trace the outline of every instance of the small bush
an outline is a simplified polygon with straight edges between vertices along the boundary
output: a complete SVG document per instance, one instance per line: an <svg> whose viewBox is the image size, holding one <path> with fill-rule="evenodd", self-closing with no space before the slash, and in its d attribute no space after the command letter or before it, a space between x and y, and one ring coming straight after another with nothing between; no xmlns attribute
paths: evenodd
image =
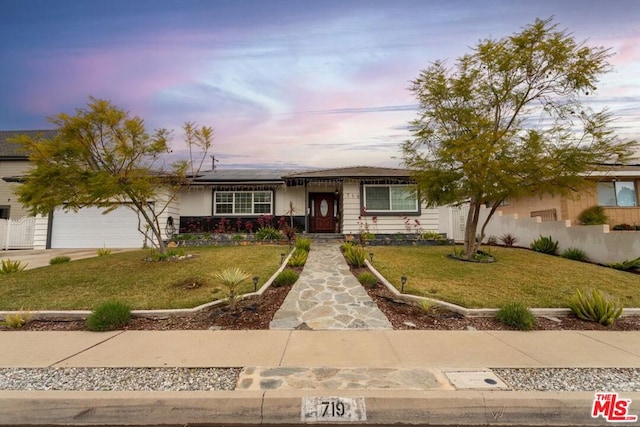
<svg viewBox="0 0 640 427"><path fill-rule="evenodd" d="M423 300L418 304L421 309L426 313L430 311L433 307L434 306L432 302L430 300L424 299L426 300Z"/></svg>
<svg viewBox="0 0 640 427"><path fill-rule="evenodd" d="M517 238L511 234L510 233L506 233L499 238L499 240L504 246L511 247L517 242Z"/></svg>
<svg viewBox="0 0 640 427"><path fill-rule="evenodd" d="M105 248L101 248L97 250L97 255L100 256L106 256L111 254L111 249Z"/></svg>
<svg viewBox="0 0 640 427"><path fill-rule="evenodd" d="M446 242L446 237L439 233L435 231L428 231L424 233L423 233L421 237L425 240L441 242Z"/></svg>
<svg viewBox="0 0 640 427"><path fill-rule="evenodd" d="M31 319L31 314L28 312L19 312L15 313L11 313L6 315L4 320L1 324L8 327L12 329L19 329L28 323Z"/></svg>
<svg viewBox="0 0 640 427"><path fill-rule="evenodd" d="M377 284L377 277L373 274L370 272L366 271L358 274L357 278L360 283L361 284L365 287L371 287Z"/></svg>
<svg viewBox="0 0 640 427"><path fill-rule="evenodd" d="M300 267L304 266L307 260L308 254L308 252L302 249L295 249L293 253L291 255L288 262L288 266L293 267Z"/></svg>
<svg viewBox="0 0 640 427"><path fill-rule="evenodd" d="M581 261L585 261L587 258L586 252L578 248L575 248L571 247L566 249L566 250L562 252L561 257L573 260Z"/></svg>
<svg viewBox="0 0 640 427"><path fill-rule="evenodd" d="M232 241L237 242L242 241L244 240L244 236L240 234L236 234L231 237L231 239Z"/></svg>
<svg viewBox="0 0 640 427"><path fill-rule="evenodd" d="M89 316L85 323L86 328L91 331L108 331L118 329L124 327L129 321L131 317L131 308L125 303L117 301L109 301L100 304L96 308Z"/></svg>
<svg viewBox="0 0 640 427"><path fill-rule="evenodd" d="M522 304L517 302L513 302L505 305L500 308L496 316L499 321L504 324L525 331L533 329L536 324L536 319L530 309Z"/></svg>
<svg viewBox="0 0 640 427"><path fill-rule="evenodd" d="M169 260L175 258L181 257L185 255L184 249L168 248L165 253L161 253L154 249L151 250L149 257L146 258L146 260L156 262Z"/></svg>
<svg viewBox="0 0 640 427"><path fill-rule="evenodd" d="M537 252L553 255L557 253L559 244L558 241L554 241L551 236L546 237L541 235L538 239L534 240L531 244L531 249Z"/></svg>
<svg viewBox="0 0 640 427"><path fill-rule="evenodd" d="M16 273L22 271L26 268L28 264L23 264L19 261L11 261L10 259L6 259L1 261L0 270L0 274L7 274Z"/></svg>
<svg viewBox="0 0 640 427"><path fill-rule="evenodd" d="M226 287L225 292L228 299L229 307L231 310L235 309L238 293L238 287L252 277L247 273L237 267L227 268L225 270L219 271L213 274L214 278Z"/></svg>
<svg viewBox="0 0 640 427"><path fill-rule="evenodd" d="M623 223L621 224L617 224L612 227L613 230L618 231L631 231L639 229L637 227L629 224Z"/></svg>
<svg viewBox="0 0 640 427"><path fill-rule="evenodd" d="M638 268L640 268L640 257L639 257L635 259L622 261L623 262L609 264L610 267L618 270L625 271L629 271Z"/></svg>
<svg viewBox="0 0 640 427"><path fill-rule="evenodd" d="M609 298L605 296L599 291L595 289L589 294L583 294L579 289L568 303L569 307L576 316L584 320L596 322L604 326L608 326L614 323L617 318L621 316L623 310L622 306L614 302Z"/></svg>
<svg viewBox="0 0 640 427"><path fill-rule="evenodd" d="M593 206L584 210L579 214L578 219L583 225L594 225L605 224L608 222L608 218L602 206Z"/></svg>
<svg viewBox="0 0 640 427"><path fill-rule="evenodd" d="M362 267L365 265L366 254L364 249L362 246L349 244L350 245L344 245L344 254L345 258L350 265L357 268Z"/></svg>
<svg viewBox="0 0 640 427"><path fill-rule="evenodd" d="M285 269L277 275L273 282L273 286L277 287L284 286L288 286L292 285L297 281L299 276L297 272L294 270L289 269Z"/></svg>
<svg viewBox="0 0 640 427"><path fill-rule="evenodd" d="M279 240L282 236L280 231L273 227L260 227L256 232L255 236L256 240L268 241L273 240Z"/></svg>
<svg viewBox="0 0 640 427"><path fill-rule="evenodd" d="M492 235L487 238L487 245L492 246L496 246L498 243L498 239L497 237Z"/></svg>
<svg viewBox="0 0 640 427"><path fill-rule="evenodd" d="M54 265L66 263L71 261L71 258L68 256L57 256L55 257L50 259L49 263L50 265Z"/></svg>
<svg viewBox="0 0 640 427"><path fill-rule="evenodd" d="M296 249L300 249L305 251L308 252L310 251L311 243L311 239L302 238L298 238L295 243L295 247Z"/></svg>

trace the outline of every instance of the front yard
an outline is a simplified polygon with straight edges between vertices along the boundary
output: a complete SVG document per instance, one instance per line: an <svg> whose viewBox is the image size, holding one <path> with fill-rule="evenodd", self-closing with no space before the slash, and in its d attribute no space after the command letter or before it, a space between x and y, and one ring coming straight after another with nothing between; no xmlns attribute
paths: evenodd
<svg viewBox="0 0 640 427"><path fill-rule="evenodd" d="M0 310L89 310L105 300L120 300L126 302L134 309L189 308L221 298L223 294L214 290L218 286L212 274L227 267L238 266L252 276L259 276L258 288L265 283L280 266L281 253L288 252L287 246L253 246L189 248L185 251L196 256L186 260L151 262L143 260L150 255L148 250L124 252L4 275L0 275ZM240 289L240 293L253 292L253 284L250 280Z"/></svg>
<svg viewBox="0 0 640 427"><path fill-rule="evenodd" d="M585 290L596 288L619 300L626 307L640 307L640 276L604 267L543 254L523 249L495 247L489 249L499 262L488 264L463 262L446 258L452 251L452 246L428 246L424 247L368 247L366 251L374 254L373 266L397 288L401 289L401 276L407 276L404 292L429 297L457 304L469 308L497 308L509 302L520 302L531 308L544 307L567 307L567 301L578 288Z"/></svg>

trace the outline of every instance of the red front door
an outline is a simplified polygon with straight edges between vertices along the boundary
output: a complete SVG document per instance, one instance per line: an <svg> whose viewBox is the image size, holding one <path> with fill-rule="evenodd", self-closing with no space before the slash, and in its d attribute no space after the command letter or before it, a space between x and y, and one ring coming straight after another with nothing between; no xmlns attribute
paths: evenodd
<svg viewBox="0 0 640 427"><path fill-rule="evenodd" d="M334 193L314 193L310 195L311 205L310 232L335 232L335 227L334 208L335 198Z"/></svg>

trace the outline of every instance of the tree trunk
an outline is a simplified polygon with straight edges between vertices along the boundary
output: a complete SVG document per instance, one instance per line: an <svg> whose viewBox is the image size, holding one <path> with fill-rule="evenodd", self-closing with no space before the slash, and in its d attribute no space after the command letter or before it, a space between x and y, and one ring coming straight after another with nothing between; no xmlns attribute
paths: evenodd
<svg viewBox="0 0 640 427"><path fill-rule="evenodd" d="M464 253L463 257L466 259L471 259L475 254L478 248L478 244L476 240L476 233L479 219L480 205L475 197L470 200L470 206L466 222L464 246Z"/></svg>

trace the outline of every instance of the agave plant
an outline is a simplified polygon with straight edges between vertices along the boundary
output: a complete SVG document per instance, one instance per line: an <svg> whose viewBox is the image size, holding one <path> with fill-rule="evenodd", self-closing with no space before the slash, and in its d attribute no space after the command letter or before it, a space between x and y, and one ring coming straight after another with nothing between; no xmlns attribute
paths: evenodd
<svg viewBox="0 0 640 427"><path fill-rule="evenodd" d="M596 322L605 326L608 326L614 323L616 319L622 315L623 307L605 296L597 289L593 289L591 294L583 294L579 289L568 303L569 307L576 316L584 320Z"/></svg>
<svg viewBox="0 0 640 427"><path fill-rule="evenodd" d="M227 296L230 310L234 310L235 308L237 297L237 290L240 285L248 280L251 276L237 267L233 267L214 273L214 277L223 285L227 288Z"/></svg>

